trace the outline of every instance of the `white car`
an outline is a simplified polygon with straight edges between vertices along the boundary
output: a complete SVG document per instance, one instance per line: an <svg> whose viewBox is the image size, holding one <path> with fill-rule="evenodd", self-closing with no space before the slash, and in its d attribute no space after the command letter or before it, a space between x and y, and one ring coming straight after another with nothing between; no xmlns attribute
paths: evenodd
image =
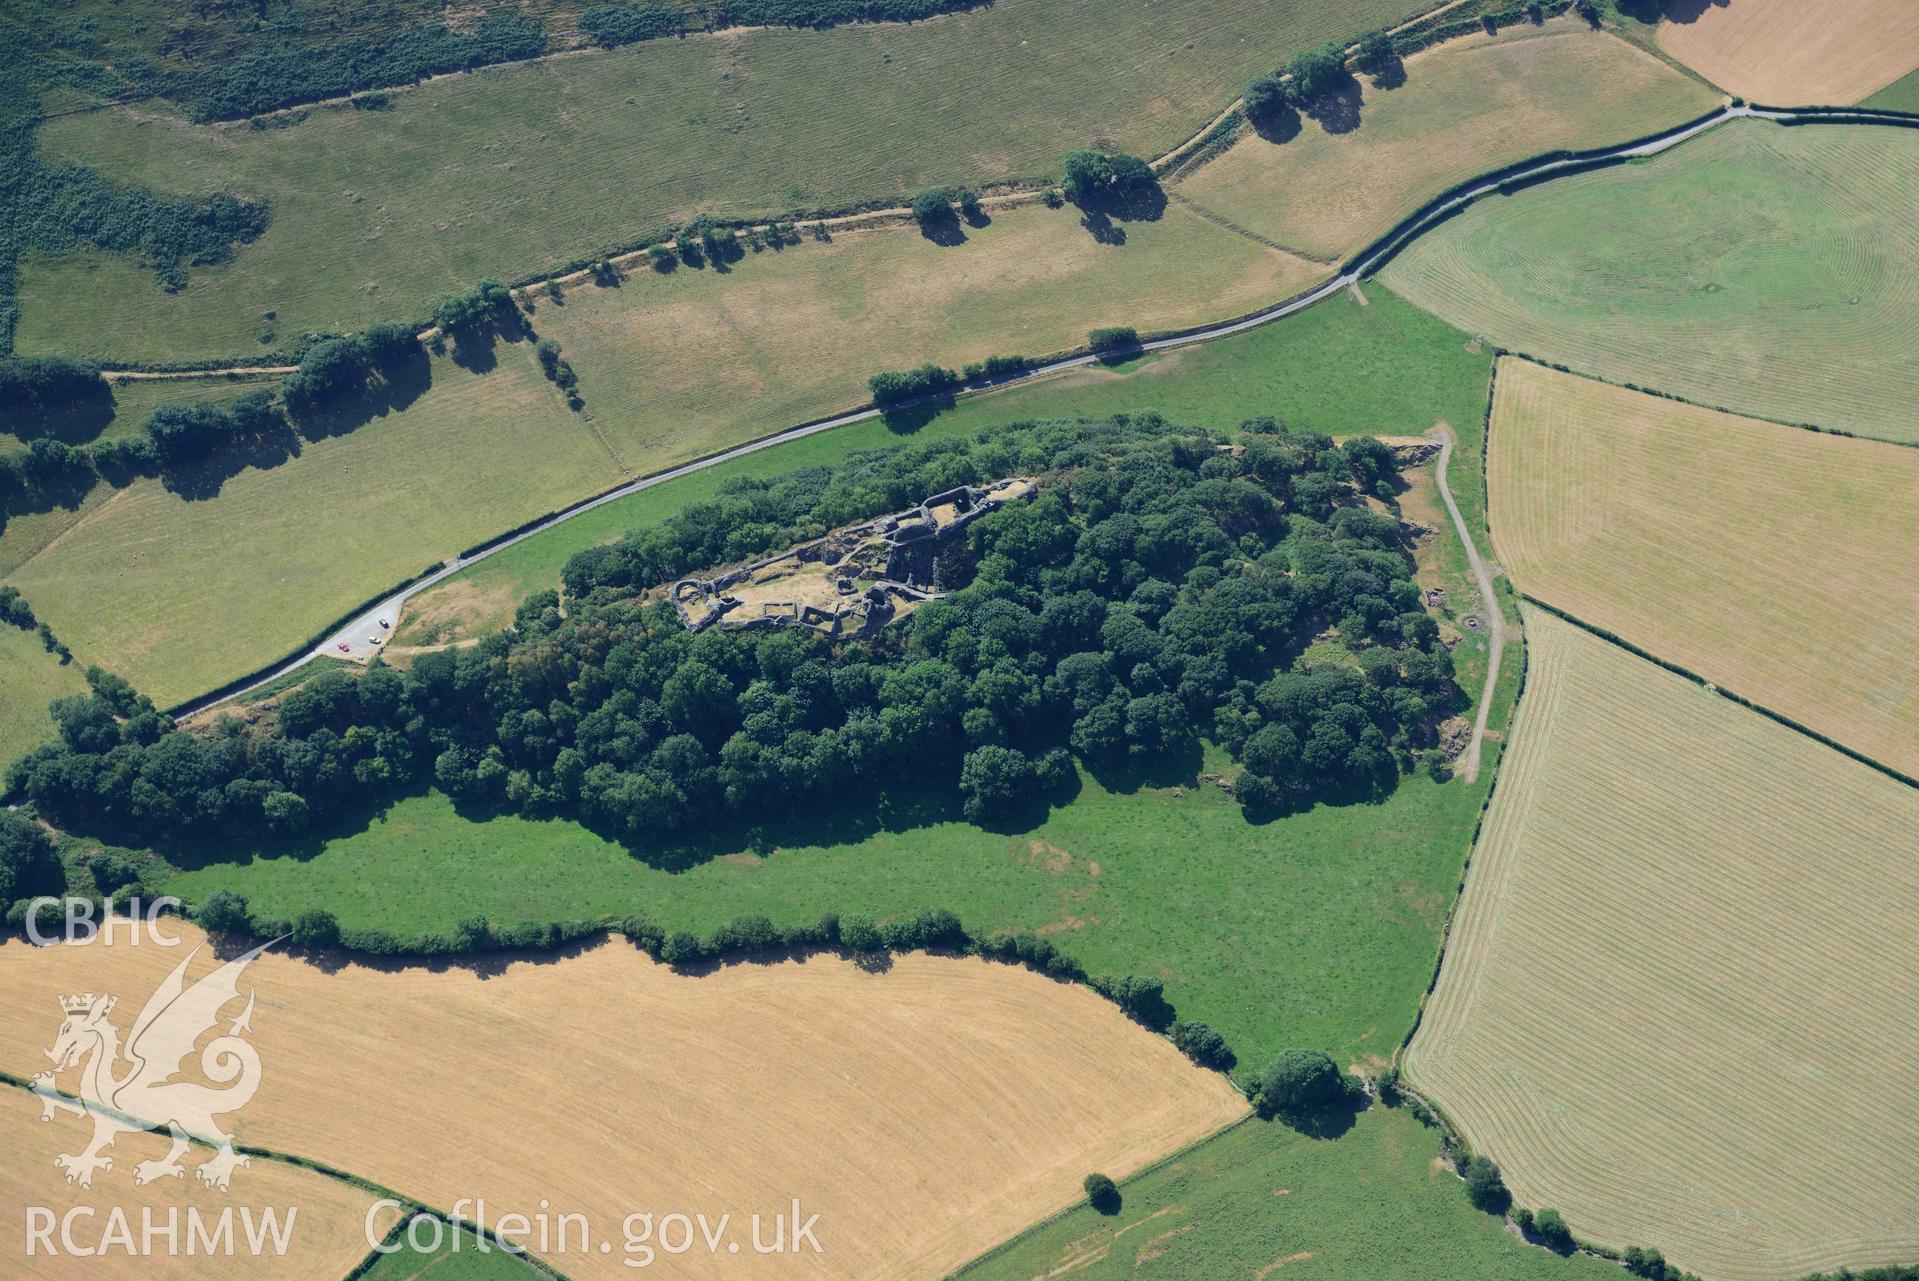
<svg viewBox="0 0 1919 1281"><path fill-rule="evenodd" d="M377 635L372 635L368 637L368 643L376 646L382 643L382 638Z"/></svg>

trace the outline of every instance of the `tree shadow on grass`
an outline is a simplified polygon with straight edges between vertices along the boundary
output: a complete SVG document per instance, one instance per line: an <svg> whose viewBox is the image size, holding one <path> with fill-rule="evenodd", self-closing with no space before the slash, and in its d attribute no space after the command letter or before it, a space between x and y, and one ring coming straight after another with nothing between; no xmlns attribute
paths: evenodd
<svg viewBox="0 0 1919 1281"><path fill-rule="evenodd" d="M1730 7L1731 0L1619 0L1618 9L1624 15L1646 24L1655 24L1663 19L1679 24L1687 24L1699 21L1709 9Z"/></svg>
<svg viewBox="0 0 1919 1281"><path fill-rule="evenodd" d="M1179 786L1197 786L1199 772L1203 765L1203 754L1199 741L1190 739L1160 754L1138 757L1123 755L1108 761L1081 761L1080 765L1106 790L1118 794L1129 795L1148 788L1165 788Z"/></svg>
<svg viewBox="0 0 1919 1281"><path fill-rule="evenodd" d="M1249 122L1258 137L1270 143L1283 145L1299 135L1303 126L1299 112L1290 105L1285 105L1256 117L1249 117Z"/></svg>
<svg viewBox="0 0 1919 1281"><path fill-rule="evenodd" d="M1274 1115L1267 1118L1283 1123L1306 1137L1321 1140L1337 1139L1352 1129L1360 1116L1370 1108L1371 1099L1361 1087L1353 1086L1347 1089L1338 1103L1315 1112L1304 1114L1287 1113Z"/></svg>
<svg viewBox="0 0 1919 1281"><path fill-rule="evenodd" d="M1352 132L1361 125L1364 97L1359 81L1347 74L1334 89L1307 104L1303 110L1328 134L1338 135Z"/></svg>
<svg viewBox="0 0 1919 1281"><path fill-rule="evenodd" d="M116 411L111 387L102 380L87 386L82 393L51 408L32 407L8 411L5 419L4 428L23 442L50 438L73 446L96 439L112 422Z"/></svg>
<svg viewBox="0 0 1919 1281"><path fill-rule="evenodd" d="M943 247L954 247L966 243L968 238L963 230L961 221L957 214L949 208L944 215L918 223L921 235L930 242Z"/></svg>
<svg viewBox="0 0 1919 1281"><path fill-rule="evenodd" d="M1397 89L1406 83L1407 75L1404 61L1395 53L1390 56L1386 62L1369 73L1369 81L1374 88L1386 91Z"/></svg>
<svg viewBox="0 0 1919 1281"><path fill-rule="evenodd" d="M410 355L403 363L369 379L361 388L300 410L294 419L300 435L310 442L349 433L376 419L407 409L431 388L431 361L422 349ZM455 362L464 364L457 352L470 349L464 338L456 341ZM497 363L492 354L492 338L487 338L487 368Z"/></svg>
<svg viewBox="0 0 1919 1281"><path fill-rule="evenodd" d="M249 468L264 470L283 464L301 454L301 440L291 425L283 422L277 427L238 445L230 445L192 463L164 468L160 474L163 487L171 494L188 501L204 501L218 496L227 480Z"/></svg>
<svg viewBox="0 0 1919 1281"><path fill-rule="evenodd" d="M955 407L955 396L950 390L908 404L885 406L881 408L881 420L890 432L903 435L915 433L945 412Z"/></svg>

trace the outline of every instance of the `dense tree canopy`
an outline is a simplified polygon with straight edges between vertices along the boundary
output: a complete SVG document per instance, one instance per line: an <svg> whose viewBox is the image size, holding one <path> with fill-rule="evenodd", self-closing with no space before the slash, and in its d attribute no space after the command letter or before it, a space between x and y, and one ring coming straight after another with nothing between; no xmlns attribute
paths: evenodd
<svg viewBox="0 0 1919 1281"><path fill-rule="evenodd" d="M1069 152L1064 161L1061 184L1068 199L1083 208L1096 209L1129 200L1157 186L1157 179L1148 163L1136 156L1082 149Z"/></svg>
<svg viewBox="0 0 1919 1281"><path fill-rule="evenodd" d="M1309 1120L1339 1105L1345 1097L1346 1083L1331 1057L1322 1051L1305 1049L1290 1049L1281 1052L1258 1080L1256 1102L1262 1113L1298 1121Z"/></svg>
<svg viewBox="0 0 1919 1281"><path fill-rule="evenodd" d="M1291 82L1291 92L1296 102L1310 103L1337 91L1347 79L1344 50L1337 42L1330 42L1319 47L1301 52L1288 62L1286 70Z"/></svg>
<svg viewBox="0 0 1919 1281"><path fill-rule="evenodd" d="M97 692L55 704L60 740L25 756L8 774L45 814L80 831L161 841L297 829L424 778L460 800L533 812L568 812L625 839L653 841L741 814L769 821L818 797L898 784L952 786L976 822L1019 821L1070 782L1072 756L1097 772L1193 761L1201 737L1244 755L1249 803L1283 806L1327 791L1383 791L1458 691L1432 621L1420 608L1398 522L1357 502L1352 450L1263 421L1249 425L1234 447L1148 416L1104 422L1019 425L965 441L854 454L841 466L728 484L714 500L568 563L564 614L551 592L527 600L513 626L468 648L420 655L405 674L377 664L360 677L319 673L284 697L270 731L226 721L210 734L176 729L120 695ZM669 605L639 595L691 569L744 558L952 487L1016 474L1042 477L1039 496L976 520L941 556L939 576L953 591L867 641L838 641L804 630L687 633ZM1351 660L1301 668L1306 645L1332 627Z"/></svg>
<svg viewBox="0 0 1919 1281"><path fill-rule="evenodd" d="M98 394L106 389L97 364L53 356L34 357L0 357L0 415L53 411L76 399Z"/></svg>

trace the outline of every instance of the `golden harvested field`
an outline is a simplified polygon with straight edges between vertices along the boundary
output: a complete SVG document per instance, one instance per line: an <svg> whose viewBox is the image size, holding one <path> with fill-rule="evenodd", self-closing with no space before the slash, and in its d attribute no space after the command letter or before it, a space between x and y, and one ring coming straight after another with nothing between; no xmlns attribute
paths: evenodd
<svg viewBox="0 0 1919 1281"><path fill-rule="evenodd" d="M1911 776L1919 776L1919 615L1913 610L1912 566L1919 561L1919 451L1746 419L1599 383L1507 356L1498 365L1487 468L1491 525L1498 557L1519 589Z"/></svg>
<svg viewBox="0 0 1919 1281"><path fill-rule="evenodd" d="M1077 210L1028 206L996 213L987 227L965 229L966 243L942 248L909 226L894 224L749 256L724 273L683 268L666 275L639 266L618 289L575 286L562 307L540 301L534 321L542 336L557 339L579 375L588 413L632 467L650 470L865 401L870 373L933 361L956 368L992 354L1040 355L1085 344L1088 329L1113 324L1161 330L1221 319L1282 300L1324 277L1325 268L1250 241L1173 205L1156 221L1121 222L1125 244L1100 244L1081 224Z"/></svg>
<svg viewBox="0 0 1919 1281"><path fill-rule="evenodd" d="M1718 100L1711 90L1626 42L1570 17L1452 41L1405 60L1405 84L1386 91L1365 83L1358 128L1336 134L1311 118L1286 142L1273 142L1247 131L1234 146L1174 185L1178 195L1290 248L1327 257L1351 255L1455 182L1558 148L1585 149L1627 141L1704 113Z"/></svg>
<svg viewBox="0 0 1919 1281"><path fill-rule="evenodd" d="M190 1170L211 1151L195 1146L183 1160L189 1174L136 1186L131 1171L138 1162L163 1157L169 1144L162 1133L120 1136L111 1150L113 1169L95 1175L91 1191L68 1184L53 1162L57 1154L78 1152L91 1134L91 1122L63 1112L42 1124L40 1100L16 1087L0 1086L0 1215L6 1220L5 1271L10 1281L189 1281L338 1281L369 1253L365 1225L375 1197L332 1178L262 1158L235 1172L228 1193L200 1185ZM29 1206L51 1210L57 1224L71 1209L84 1206L96 1212L73 1219L74 1244L84 1249L101 1245L113 1208L121 1210L138 1243L146 1209L163 1228L170 1210L179 1213L181 1257L167 1257L160 1237L157 1254L137 1258L117 1246L82 1260L67 1253L56 1225L50 1255L40 1242L29 1256L25 1229ZM297 1207L284 1256L268 1250L257 1256L242 1247L233 1255L184 1257L190 1210L216 1231L218 1216L231 1206L235 1243L245 1242L244 1213L259 1225L264 1210L284 1217L289 1207ZM60 1014L51 999L42 1000L52 1020L16 1016L9 1021L46 1028L49 1044ZM374 1232L381 1235L393 1225L395 1211L383 1209L374 1218Z"/></svg>
<svg viewBox="0 0 1919 1281"><path fill-rule="evenodd" d="M1749 99L1771 105L1851 105L1919 67L1919 7L1906 0L1724 0L1688 0L1684 15L1662 22L1654 35L1659 47L1720 86Z"/></svg>
<svg viewBox="0 0 1919 1281"><path fill-rule="evenodd" d="M1222 1076L1201 1070L1089 990L983 960L901 955L882 973L833 957L725 967L702 977L681 976L615 939L561 961L514 962L478 975L466 968L378 970L351 963L334 973L269 952L246 973L259 998L253 1021L264 1083L233 1123L243 1140L323 1160L446 1210L462 1197L486 1197L488 1218L541 1206L582 1214L613 1253L548 1250L544 1258L574 1278L623 1277L620 1224L630 1212L732 1214L738 1240L754 1212L816 1212L822 1253L658 1256L649 1275L880 1278L939 1275L1080 1195L1081 1177L1095 1168L1120 1176L1243 1115L1246 1103ZM109 990L137 1003L180 958L177 948L72 946L37 950L13 941L0 947L0 1007L56 1015L53 993ZM10 1019L0 1038L0 1063L31 1072L58 1018ZM203 954L189 973L212 968Z"/></svg>
<svg viewBox="0 0 1919 1281"><path fill-rule="evenodd" d="M1648 1245L1713 1281L1764 1281L1919 1257L1919 1095L1915 968L1919 963L1919 867L1911 855L1919 792L1535 608L1525 610L1530 667L1509 750L1466 881L1439 981L1404 1063L1411 1082L1438 1102L1476 1147L1499 1162L1519 1204L1558 1207L1578 1236L1610 1246Z"/></svg>
<svg viewBox="0 0 1919 1281"><path fill-rule="evenodd" d="M303 444L300 455L273 468L240 472L212 499L184 500L149 478L118 492L99 487L72 522L5 575L76 653L131 680L162 705L212 689L295 648L353 604L494 533L618 482L623 475L601 444L539 373L528 343L496 345L497 369L476 375L443 358L432 361L432 387L405 410L377 418L349 433ZM0 545L35 532L17 521Z"/></svg>

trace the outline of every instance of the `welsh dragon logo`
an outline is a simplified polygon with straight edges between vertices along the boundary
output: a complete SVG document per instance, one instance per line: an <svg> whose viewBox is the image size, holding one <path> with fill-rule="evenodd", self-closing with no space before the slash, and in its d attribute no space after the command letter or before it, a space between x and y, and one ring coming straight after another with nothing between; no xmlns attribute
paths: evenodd
<svg viewBox="0 0 1919 1281"><path fill-rule="evenodd" d="M138 1185L166 1177L182 1178L190 1137L215 1146L216 1152L196 1166L198 1180L225 1191L234 1168L251 1164L247 1157L234 1153L231 1136L215 1125L214 1116L233 1113L245 1105L257 1090L262 1073L257 1051L246 1039L255 1002L250 988L244 1010L198 1053L201 1073L224 1089L173 1078L185 1068L199 1038L218 1023L221 1010L240 996L238 985L242 972L269 944L264 944L227 963L188 987L184 979L192 953L149 996L122 1047L119 1030L108 1018L118 999L90 994L60 997L63 1020L52 1048L45 1052L55 1069L34 1075L33 1089L43 1100L41 1121L51 1121L56 1110L93 1118L94 1133L84 1152L54 1158L69 1182L89 1189L96 1171L112 1169L112 1158L101 1154L123 1133L168 1130L172 1146L162 1159L139 1162L132 1171ZM78 1100L58 1092L55 1074L81 1067Z"/></svg>

